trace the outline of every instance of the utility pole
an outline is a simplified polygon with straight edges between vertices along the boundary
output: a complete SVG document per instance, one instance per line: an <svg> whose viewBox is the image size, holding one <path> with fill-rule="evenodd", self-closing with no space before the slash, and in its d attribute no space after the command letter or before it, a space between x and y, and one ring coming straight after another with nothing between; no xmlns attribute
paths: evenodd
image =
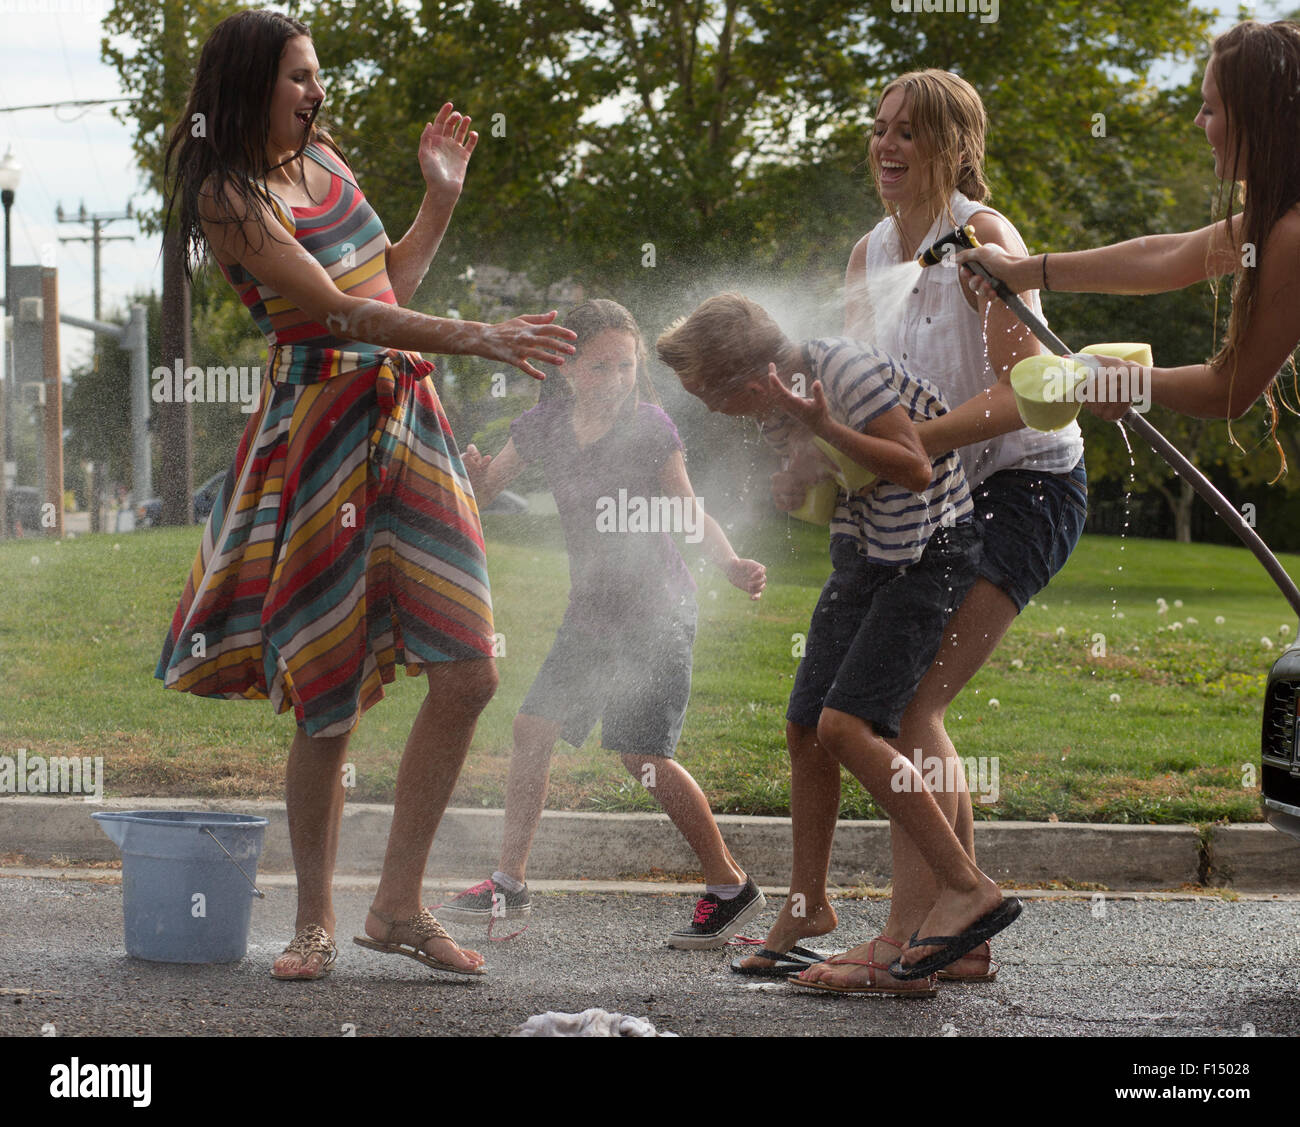
<svg viewBox="0 0 1300 1127"><path fill-rule="evenodd" d="M162 519L164 526L193 524L193 426L190 402L157 404L153 415L160 444ZM161 359L164 366L180 363L183 369L190 361L190 288L184 272L185 249L176 216L163 234L163 288L161 306ZM162 118L165 124L178 121L184 111L186 90L192 64L185 39L186 17L184 0L163 0L163 45Z"/></svg>
<svg viewBox="0 0 1300 1127"><path fill-rule="evenodd" d="M134 236L128 235L107 236L102 234L103 227L112 221L134 219L132 205L128 202L125 212L113 214L107 213L87 214L83 201L77 216L65 216L61 203L56 209L57 222L88 224L92 226L93 233L89 235L59 237L59 242L91 242L93 246L94 302L94 318L98 320L102 317L101 300L101 243L108 241L133 241Z"/></svg>

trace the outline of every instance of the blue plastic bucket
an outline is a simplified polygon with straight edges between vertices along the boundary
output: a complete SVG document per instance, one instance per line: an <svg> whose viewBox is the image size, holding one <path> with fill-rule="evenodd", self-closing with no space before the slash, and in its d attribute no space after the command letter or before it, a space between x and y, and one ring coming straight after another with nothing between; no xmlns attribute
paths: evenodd
<svg viewBox="0 0 1300 1127"><path fill-rule="evenodd" d="M267 819L249 815L192 811L133 811L92 814L102 830L121 848L123 862L123 899L126 949L129 955L147 960L177 963L223 963L239 961L246 955L252 898L263 895L254 887Z"/></svg>

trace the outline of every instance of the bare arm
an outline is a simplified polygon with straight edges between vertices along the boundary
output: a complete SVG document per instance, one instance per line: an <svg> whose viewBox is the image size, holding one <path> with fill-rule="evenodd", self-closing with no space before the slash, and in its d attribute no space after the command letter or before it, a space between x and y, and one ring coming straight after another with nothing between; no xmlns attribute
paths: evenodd
<svg viewBox="0 0 1300 1127"><path fill-rule="evenodd" d="M512 364L535 378L545 378L530 360L558 364L575 349L566 342L576 337L572 332L552 324L556 313L523 316L495 325L433 317L375 300L352 297L340 291L326 270L292 237L264 201L246 213L242 203L232 191L227 200L241 223L217 222L211 199L201 202L205 234L218 260L238 263L337 337L398 349L449 355L471 354Z"/></svg>
<svg viewBox="0 0 1300 1127"><path fill-rule="evenodd" d="M866 257L869 238L869 233L861 238L852 250L846 271L845 286L844 335L853 339L867 340L870 332L871 310L866 283Z"/></svg>
<svg viewBox="0 0 1300 1127"><path fill-rule="evenodd" d="M434 122L427 124L420 139L419 160L426 183L426 192L414 222L399 242L388 244L386 261L390 282L399 305L405 306L412 298L435 256L461 192L467 164L479 137L469 130L470 119L454 111L451 102L441 108Z"/></svg>
<svg viewBox="0 0 1300 1127"><path fill-rule="evenodd" d="M1300 212L1292 211L1275 225L1258 257L1259 280L1256 303L1240 349L1221 366L1207 364L1140 370L1142 379L1149 379L1151 398L1156 403L1198 418L1238 418L1246 412L1270 384L1300 342L1300 320L1295 313L1300 306ZM1107 420L1120 417L1129 404L1125 402L1088 405L1094 413ZM1108 360L1107 366L1118 366L1120 361Z"/></svg>
<svg viewBox="0 0 1300 1127"><path fill-rule="evenodd" d="M1145 236L1103 247L1071 252L1051 252L1047 264L1047 282L1052 290L1138 295L1178 290L1209 278L1233 271L1238 259L1228 240L1225 220L1192 232ZM978 261L1017 293L1037 287L1042 283L1043 255L1026 256L1010 255L999 249L982 247L957 253L957 262Z"/></svg>
<svg viewBox="0 0 1300 1127"><path fill-rule="evenodd" d="M498 456L482 455L472 443L464 451L462 458L479 506L483 508L490 504L518 474L524 466L511 437Z"/></svg>
<svg viewBox="0 0 1300 1127"><path fill-rule="evenodd" d="M660 483L666 495L680 497L685 505L694 506L695 518L701 528L704 551L710 561L722 571L733 585L748 592L752 599L758 599L766 584L765 567L757 561L738 558L724 532L714 519L706 514L695 495L686 470L682 453L678 450L674 452L662 469Z"/></svg>

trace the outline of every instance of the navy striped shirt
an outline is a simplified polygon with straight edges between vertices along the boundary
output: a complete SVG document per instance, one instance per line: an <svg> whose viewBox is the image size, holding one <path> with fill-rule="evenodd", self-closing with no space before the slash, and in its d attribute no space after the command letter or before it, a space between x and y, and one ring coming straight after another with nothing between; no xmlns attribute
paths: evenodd
<svg viewBox="0 0 1300 1127"><path fill-rule="evenodd" d="M905 565L918 561L936 527L972 519L973 507L966 477L957 452L951 451L933 459L931 483L923 493L915 493L899 485L883 481L864 495L850 495L841 489L830 527L831 536L844 535L857 541L860 552L875 563ZM914 423L946 414L949 409L939 389L929 381L911 374L887 354L854 339L836 338L806 341L803 345L807 390L820 379L832 418L856 431L865 432L868 422L901 403ZM801 426L784 414L760 427L765 438L784 453Z"/></svg>

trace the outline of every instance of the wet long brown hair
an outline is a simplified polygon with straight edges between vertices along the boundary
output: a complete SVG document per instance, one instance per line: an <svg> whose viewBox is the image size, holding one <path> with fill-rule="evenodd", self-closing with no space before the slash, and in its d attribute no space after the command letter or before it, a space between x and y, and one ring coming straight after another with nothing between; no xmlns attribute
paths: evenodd
<svg viewBox="0 0 1300 1127"><path fill-rule="evenodd" d="M1249 245L1255 249L1255 263L1277 221L1300 201L1300 23L1282 20L1267 25L1251 19L1235 26L1214 40L1211 61L1226 120L1226 139L1236 147L1224 155L1227 176L1220 188L1218 208L1227 215L1229 233L1233 246L1241 253ZM1238 357L1259 297L1259 272L1256 265L1247 266L1243 252L1234 272L1231 313L1225 342L1211 362L1235 379ZM1269 413L1270 434L1286 469L1285 456L1276 438L1278 397L1272 384L1264 391ZM1238 184L1242 188L1240 212L1234 215Z"/></svg>
<svg viewBox="0 0 1300 1127"><path fill-rule="evenodd" d="M264 181L270 172L298 158L309 142L327 145L347 164L346 160L318 120L319 106L296 152L286 160L273 165L268 161L269 109L284 47L292 38L311 35L306 24L275 11L249 9L225 18L214 28L203 45L183 115L174 128L165 154L164 175L168 227L173 210L177 211L188 277L208 248L199 211L200 195L212 199L215 222L241 223L244 216L271 202ZM232 205L228 192L238 198L238 206Z"/></svg>
<svg viewBox="0 0 1300 1127"><path fill-rule="evenodd" d="M585 346L608 330L629 334L635 340L637 369L636 382L629 398L630 404L643 401L662 406L650 376L644 339L634 317L625 307L609 299L591 299L577 306L562 319L562 325L576 333L574 358L580 357ZM574 394L562 370L551 367L540 393L539 402L551 402L574 399Z"/></svg>
<svg viewBox="0 0 1300 1127"><path fill-rule="evenodd" d="M897 89L911 95L908 115L915 142L927 162L931 202L936 214L948 210L952 194L956 189L975 202L986 202L991 194L983 171L988 116L979 93L960 76L936 67L902 74L885 86L876 105L876 115L886 97ZM882 193L878 170L873 163L871 169L877 192ZM897 220L897 208L886 200L885 210ZM949 214L953 227L957 221Z"/></svg>

